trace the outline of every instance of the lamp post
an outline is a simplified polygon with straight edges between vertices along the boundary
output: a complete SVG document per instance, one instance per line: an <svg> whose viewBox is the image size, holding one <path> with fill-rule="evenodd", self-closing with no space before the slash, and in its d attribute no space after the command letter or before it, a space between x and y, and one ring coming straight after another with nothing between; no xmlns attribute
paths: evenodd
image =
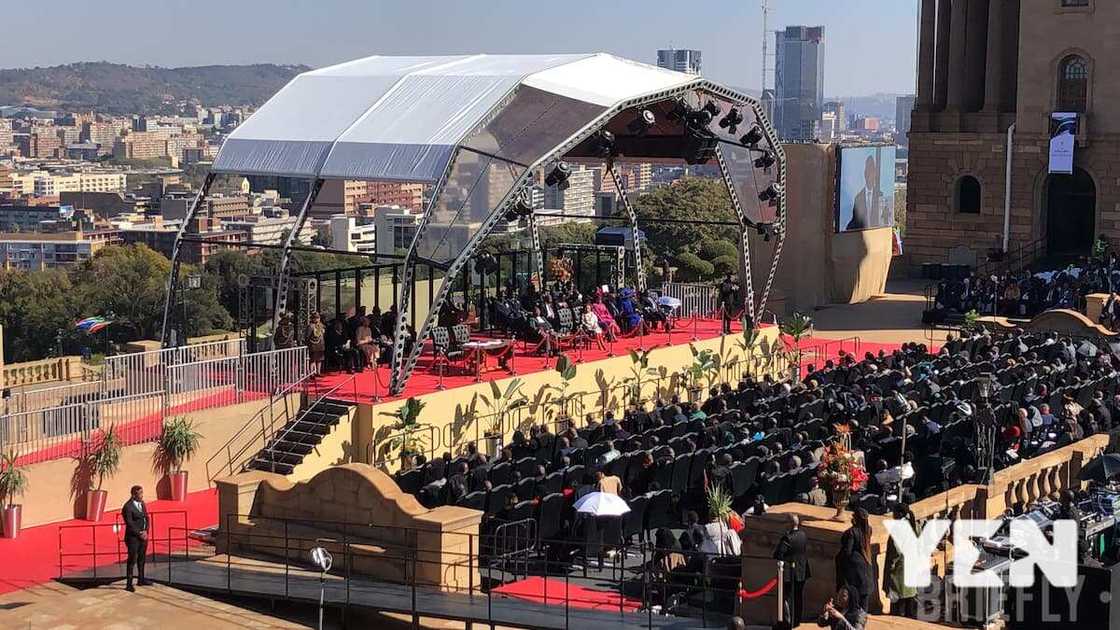
<svg viewBox="0 0 1120 630"><path fill-rule="evenodd" d="M179 346L187 346L187 291L201 288L201 276L197 274L191 274L186 277L181 290L180 298L182 315L181 338Z"/></svg>
<svg viewBox="0 0 1120 630"><path fill-rule="evenodd" d="M324 547L315 547L310 552L310 558L315 567L319 569L320 573L319 623L319 630L323 630L323 625L325 589L325 575L331 568L333 559L330 553Z"/></svg>

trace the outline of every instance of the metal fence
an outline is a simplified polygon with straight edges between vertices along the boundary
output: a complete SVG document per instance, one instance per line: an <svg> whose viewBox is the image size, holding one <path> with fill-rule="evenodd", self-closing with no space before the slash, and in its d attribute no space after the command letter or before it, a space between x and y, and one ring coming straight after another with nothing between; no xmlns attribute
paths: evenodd
<svg viewBox="0 0 1120 630"><path fill-rule="evenodd" d="M165 417L265 398L302 379L310 372L306 346L242 355L242 342L223 341L192 348L177 348L118 356L107 359L100 382L79 383L19 392L0 402L0 451L15 450L22 464L26 464L78 456L94 430L113 427L125 445L157 440Z"/></svg>
<svg viewBox="0 0 1120 630"><path fill-rule="evenodd" d="M675 298L681 301L681 305L677 313L678 317L709 316L716 311L718 291L716 286L708 284L701 284L671 282L662 284L658 291L664 296Z"/></svg>

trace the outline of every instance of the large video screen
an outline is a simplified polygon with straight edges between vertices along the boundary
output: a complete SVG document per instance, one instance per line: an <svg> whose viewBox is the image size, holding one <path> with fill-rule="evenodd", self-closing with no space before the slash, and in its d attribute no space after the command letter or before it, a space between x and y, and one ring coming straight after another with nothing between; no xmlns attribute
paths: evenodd
<svg viewBox="0 0 1120 630"><path fill-rule="evenodd" d="M894 206L896 146L859 146L855 147L840 147L839 152L839 182L838 207L836 213L836 231L840 232L893 226Z"/></svg>

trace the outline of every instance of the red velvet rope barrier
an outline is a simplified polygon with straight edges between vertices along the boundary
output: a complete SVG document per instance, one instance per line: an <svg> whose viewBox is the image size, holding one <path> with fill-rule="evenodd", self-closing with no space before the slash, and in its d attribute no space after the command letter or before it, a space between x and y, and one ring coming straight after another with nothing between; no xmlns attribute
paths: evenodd
<svg viewBox="0 0 1120 630"><path fill-rule="evenodd" d="M755 591L751 591L741 588L738 593L740 599L748 600L752 599L756 599L765 595L772 591L777 586L777 578L774 577L759 589Z"/></svg>

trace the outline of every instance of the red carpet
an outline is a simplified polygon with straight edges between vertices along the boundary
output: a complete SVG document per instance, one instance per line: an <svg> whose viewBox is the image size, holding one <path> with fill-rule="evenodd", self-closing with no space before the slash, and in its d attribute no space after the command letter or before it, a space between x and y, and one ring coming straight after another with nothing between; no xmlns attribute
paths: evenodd
<svg viewBox="0 0 1120 630"><path fill-rule="evenodd" d="M493 592L531 602L589 610L604 610L617 611L622 610L626 612L634 612L640 608L642 601L620 596L617 592L604 590L590 589L574 584L567 584L562 580L535 576L495 588ZM564 596L567 585L567 597Z"/></svg>
<svg viewBox="0 0 1120 630"><path fill-rule="evenodd" d="M720 337L721 320L699 318L679 321L671 333L660 331L644 335L618 339L605 350L599 350L595 345L574 350L565 348L565 354L574 361L591 362L615 356L625 356L629 350L650 349L672 345L686 345L694 339L702 340ZM333 395L342 399L368 403L376 392L383 399L388 400L387 391L389 372L387 367L381 366L375 371L367 370L359 374L354 383L343 386ZM417 396L437 391L440 380L438 370L432 368L433 358L430 345L426 345L401 397ZM512 367L519 376L554 368L556 359L530 355L521 342L517 342ZM465 374L463 366L448 367L443 379L443 386L448 389L476 384L475 374ZM322 376L317 383L318 392L326 391L347 381L351 376L344 372L332 372ZM482 373L482 382L508 378L513 376L505 370L491 369ZM732 328L737 336L742 327L735 321ZM495 361L491 359L488 366L495 367Z"/></svg>
<svg viewBox="0 0 1120 630"><path fill-rule="evenodd" d="M679 322L671 334L660 331L639 337L621 338L604 351L595 347L572 350L566 349L565 354L575 361L590 362L627 354L628 350L649 349L671 345L685 345L693 341L720 337L722 321L715 319L697 318ZM352 375L342 372L326 373L316 381L315 390L321 393L339 387L331 396L341 399L370 403L375 393L383 400L397 399L387 396L389 369L380 365L376 371L369 370L359 373L353 382L347 382ZM828 359L837 359L841 352L856 355L857 360L862 358L865 352L894 352L900 345L866 342L854 337L840 340L817 338L807 338L800 341L803 352L803 369L812 363L821 368ZM437 391L440 381L438 371L432 368L432 353L429 344L423 352L401 397L419 396ZM556 359L530 355L518 341L512 365L518 375L530 374L554 368ZM443 379L443 388L448 389L467 386L477 383L475 374L466 374L463 366L448 367ZM491 369L482 373L482 382L504 379L513 376L505 370ZM739 336L742 327L735 321L733 328L735 338ZM490 359L489 366L493 369L495 361Z"/></svg>
<svg viewBox="0 0 1120 630"><path fill-rule="evenodd" d="M85 521L71 520L23 529L16 540L0 539L0 594L19 590L55 579L59 574L59 549L64 554L62 566L64 574L94 567L95 551L97 567L124 562L123 524L114 531L114 525L120 522L119 506L108 506L103 520L96 525ZM179 550L198 543L186 539L184 527L189 530L216 525L218 520L217 492L212 489L189 494L185 502L151 501L146 504L153 521L148 552L163 554L170 550ZM93 538L96 528L96 546Z"/></svg>

